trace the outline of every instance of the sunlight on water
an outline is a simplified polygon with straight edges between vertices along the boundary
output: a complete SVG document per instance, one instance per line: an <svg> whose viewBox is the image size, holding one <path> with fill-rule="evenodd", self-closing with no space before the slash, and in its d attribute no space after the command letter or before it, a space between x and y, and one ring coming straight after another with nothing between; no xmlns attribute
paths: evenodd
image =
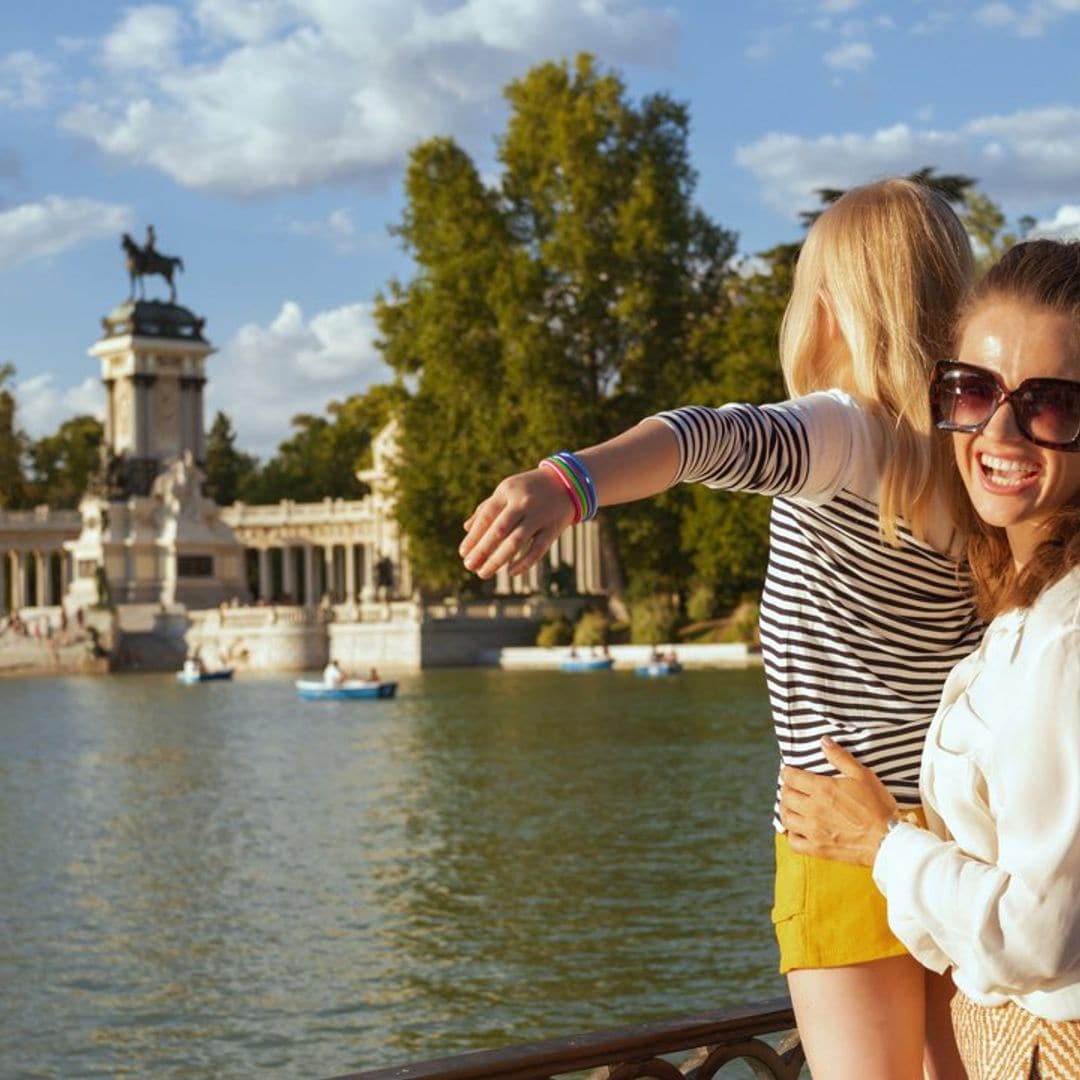
<svg viewBox="0 0 1080 1080"><path fill-rule="evenodd" d="M300 703L286 679L253 677L187 688L164 676L0 681L0 909L5 926L0 952L0 1037L4 1077L243 1077L262 1069L276 1077L314 1077L714 1008L782 994L769 922L774 754L761 672L688 672L676 679L641 680L626 672L584 674L458 670L404 677L395 702Z"/></svg>

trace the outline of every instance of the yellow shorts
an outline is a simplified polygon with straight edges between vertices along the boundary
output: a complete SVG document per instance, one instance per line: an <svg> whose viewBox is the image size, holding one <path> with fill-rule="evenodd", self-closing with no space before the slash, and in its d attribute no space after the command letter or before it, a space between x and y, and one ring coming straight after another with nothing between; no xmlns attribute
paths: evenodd
<svg viewBox="0 0 1080 1080"><path fill-rule="evenodd" d="M889 929L884 898L873 881L871 868L797 854L791 848L786 834L775 833L776 866L775 899L771 915L779 945L781 974L798 968L823 968L862 963L907 953L907 949ZM911 811L912 818L925 825L921 811Z"/></svg>

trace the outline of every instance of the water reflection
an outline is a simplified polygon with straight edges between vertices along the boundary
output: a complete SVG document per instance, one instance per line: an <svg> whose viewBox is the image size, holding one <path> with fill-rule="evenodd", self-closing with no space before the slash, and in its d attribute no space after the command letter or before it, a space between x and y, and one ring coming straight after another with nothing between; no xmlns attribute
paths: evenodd
<svg viewBox="0 0 1080 1080"><path fill-rule="evenodd" d="M11 1075L228 1077L267 1068L277 1076L314 1076L712 1007L780 992L768 924L771 790L775 766L760 672L688 672L678 680L635 680L633 676L455 671L405 678L397 702L299 705L285 680L255 679L186 689L160 677L0 682L0 719L7 749L0 770L0 906L7 924L0 952L0 1030Z"/></svg>

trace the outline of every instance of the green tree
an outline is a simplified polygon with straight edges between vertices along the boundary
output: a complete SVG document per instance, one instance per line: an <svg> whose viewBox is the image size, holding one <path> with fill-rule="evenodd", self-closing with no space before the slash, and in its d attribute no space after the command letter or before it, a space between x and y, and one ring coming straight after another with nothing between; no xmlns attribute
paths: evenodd
<svg viewBox="0 0 1080 1080"><path fill-rule="evenodd" d="M235 502L242 487L254 478L258 467L257 458L236 449L236 433L226 412L218 411L207 435L205 469L205 494L223 507Z"/></svg>
<svg viewBox="0 0 1080 1080"><path fill-rule="evenodd" d="M964 201L964 210L961 216L965 226L973 241L980 271L985 272L1004 252L1023 239L1035 224L1035 219L1029 216L1020 217L1016 231L1006 231L1006 217L1001 208L983 193L975 191L967 194Z"/></svg>
<svg viewBox="0 0 1080 1080"><path fill-rule="evenodd" d="M27 444L26 436L16 427L16 401L14 395L7 385L15 377L15 367L10 364L1 364L0 369L0 509L16 509L26 505L28 493L23 468L23 461Z"/></svg>
<svg viewBox="0 0 1080 1080"><path fill-rule="evenodd" d="M599 74L590 56L580 56L575 65L544 63L507 88L511 117L498 154L503 171L497 188L486 188L468 157L448 139L425 142L410 156L404 218L397 230L418 269L407 286L393 281L377 306L385 358L398 373L416 381L403 412L398 510L417 574L428 585L453 586L463 579L456 551L464 518L498 478L562 446L588 444L613 435L651 411L680 402L705 365L693 348L695 326L724 302L723 286L735 239L692 205L695 174L687 159L687 109L660 94L633 105L615 74ZM618 588L622 573L622 545L647 553L669 575L677 565L678 516L660 502L605 513L601 520L605 571Z"/></svg>
<svg viewBox="0 0 1080 1080"><path fill-rule="evenodd" d="M693 400L708 404L741 401L757 404L784 399L785 392L778 354L779 327L791 293L797 247L782 245L763 253L729 283L726 309L701 323L697 347L713 360L707 374L693 391ZM715 614L730 609L744 593L761 588L768 557L768 526L771 500L753 495L713 491L694 484L689 491L690 504L682 516L682 544L695 577L711 584Z"/></svg>
<svg viewBox="0 0 1080 1080"><path fill-rule="evenodd" d="M31 443L28 454L31 469L30 494L33 502L60 508L73 508L77 506L100 462L100 448L104 437L103 424L91 415L80 415L64 421L54 434L42 438Z"/></svg>
<svg viewBox="0 0 1080 1080"><path fill-rule="evenodd" d="M326 417L303 414L292 417L293 436L280 444L276 455L259 471L249 470L237 482L237 497L252 503L272 503L286 498L298 501L316 501L327 497L353 499L362 497L369 490L357 477L357 471L369 464L372 439L385 424L405 393L394 386L375 386L342 402L330 401Z"/></svg>

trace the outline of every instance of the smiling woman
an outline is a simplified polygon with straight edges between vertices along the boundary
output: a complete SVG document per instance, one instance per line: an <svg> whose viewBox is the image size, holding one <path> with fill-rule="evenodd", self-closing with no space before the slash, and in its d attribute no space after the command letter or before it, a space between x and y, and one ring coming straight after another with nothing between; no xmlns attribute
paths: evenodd
<svg viewBox="0 0 1080 1080"><path fill-rule="evenodd" d="M981 647L952 671L925 745L920 782L928 829L901 818L895 801L872 771L835 744L825 750L839 780L785 768L782 816L794 849L808 854L872 866L875 880L887 900L890 928L929 969L951 971L958 991L952 1003L953 1023L969 1077L997 1080L1080 1076L1080 244L1036 241L1016 247L988 274L961 315L958 360L939 363L930 393L937 427L952 431L957 467L984 528L969 551L981 609L993 618Z"/></svg>

